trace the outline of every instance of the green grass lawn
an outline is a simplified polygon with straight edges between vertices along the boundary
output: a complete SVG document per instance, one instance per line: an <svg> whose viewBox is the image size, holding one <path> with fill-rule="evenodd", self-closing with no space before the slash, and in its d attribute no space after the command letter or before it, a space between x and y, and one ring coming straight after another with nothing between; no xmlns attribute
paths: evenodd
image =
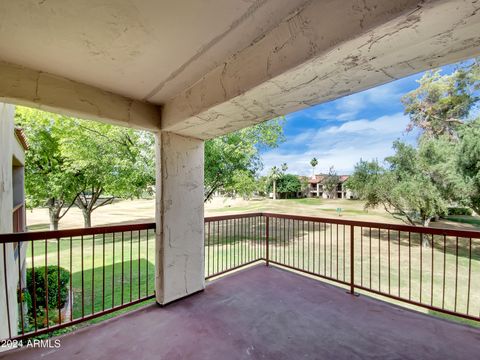
<svg viewBox="0 0 480 360"><path fill-rule="evenodd" d="M32 268L32 264L36 267L50 265L58 265L71 273L71 283L67 286L72 289L73 299L73 320L88 315L145 297L154 293L154 281L155 277L154 260L154 252L155 246L153 229L148 231L142 230L141 232L125 233L122 240L122 233L91 236L85 236L81 238L67 238L35 241L33 250L31 246L27 249L27 266ZM50 310L51 320L58 321L57 310ZM56 294L49 294L49 296L56 296Z"/></svg>
<svg viewBox="0 0 480 360"><path fill-rule="evenodd" d="M443 237L435 237L435 248L421 248L417 234L411 237L412 248L408 247L407 234L391 233L389 246L386 232L372 234L371 242L367 228L362 232L357 228L355 236L355 283L408 299L478 316L480 309L480 244L478 240L472 240L472 257L469 261L469 239L459 239L459 249L457 262L455 238L446 238L446 252L443 251ZM35 241L33 250L29 245L27 256L27 266L58 265L71 272L73 299L73 318L80 318L128 302L142 297L153 294L155 273L155 252L154 231L142 232L121 233L72 238ZM299 223L272 221L270 232L270 259L314 273L348 282L350 278L350 253L348 228L345 229L345 246L343 227L329 226L300 228ZM205 228L205 272L207 276L266 256L264 240L265 229L263 220L244 219L220 223L212 223ZM322 199L293 199L286 200L250 202L242 207L232 207L225 210L234 212L251 211L266 211L314 216L338 216L337 207L342 208L342 214L347 218L378 221L383 215L373 211L365 212L361 203L349 200L326 201ZM447 220L476 226L480 224L479 218L450 216ZM92 321L97 321L115 315L109 314ZM466 322L478 326L477 322Z"/></svg>

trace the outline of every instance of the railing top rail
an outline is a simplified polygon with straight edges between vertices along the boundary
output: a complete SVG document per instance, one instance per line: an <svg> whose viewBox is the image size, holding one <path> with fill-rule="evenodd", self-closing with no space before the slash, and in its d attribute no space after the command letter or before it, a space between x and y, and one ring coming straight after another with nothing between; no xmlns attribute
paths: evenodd
<svg viewBox="0 0 480 360"><path fill-rule="evenodd" d="M206 222L219 221L232 219L245 218L261 216L265 213L259 212L255 212L253 213L249 213L235 214L227 215L213 216L205 217L204 221Z"/></svg>
<svg viewBox="0 0 480 360"><path fill-rule="evenodd" d="M156 224L154 223L138 223L136 224L115 225L107 226L103 226L87 228L79 228L60 230L38 231L15 233L0 234L0 243L14 243L24 241L40 240L73 237L110 233L136 231L141 230L154 229Z"/></svg>
<svg viewBox="0 0 480 360"><path fill-rule="evenodd" d="M284 214L279 214L264 212L261 215L272 218L280 218L305 221L330 223L333 224L346 225L359 227L372 228L384 230L392 230L404 232L409 232L436 235L441 235L465 238L480 238L480 231L470 230L460 230L440 228L434 228L419 226L406 225L386 223L372 222L329 218Z"/></svg>

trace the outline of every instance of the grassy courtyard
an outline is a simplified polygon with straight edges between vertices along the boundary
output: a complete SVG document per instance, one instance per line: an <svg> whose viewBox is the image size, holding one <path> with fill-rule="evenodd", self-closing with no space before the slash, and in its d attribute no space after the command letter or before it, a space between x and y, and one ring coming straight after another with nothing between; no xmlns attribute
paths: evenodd
<svg viewBox="0 0 480 360"><path fill-rule="evenodd" d="M422 248L418 234L412 234L409 247L408 234L392 233L389 240L386 232L370 234L368 229L357 229L355 235L355 282L392 295L478 316L480 309L480 243L473 239L471 259L469 239L459 239L458 257L454 238L434 237L434 248ZM56 240L36 241L33 251L28 248L28 266L59 265L72 273L73 318L78 318L152 294L154 287L154 235L151 229L147 235L147 231L130 233L101 236ZM270 238L270 259L314 273L348 282L350 278L349 256L350 252L348 228L325 225L318 225L276 221L271 223ZM349 200L298 199L290 200L240 200L217 199L206 205L206 216L263 211L313 216L394 223L399 222L380 209L365 211L362 202ZM206 273L210 274L266 256L263 239L264 223L259 219L238 223L234 229L234 221L218 224L212 223L210 230L206 226ZM94 225L115 224L130 222L153 222L153 201L148 200L118 202L100 209L94 216ZM431 224L432 226L459 229L477 229L479 225L476 217L454 217ZM44 209L36 209L27 214L30 230L48 229ZM72 213L63 221L63 227L82 227L82 218Z"/></svg>

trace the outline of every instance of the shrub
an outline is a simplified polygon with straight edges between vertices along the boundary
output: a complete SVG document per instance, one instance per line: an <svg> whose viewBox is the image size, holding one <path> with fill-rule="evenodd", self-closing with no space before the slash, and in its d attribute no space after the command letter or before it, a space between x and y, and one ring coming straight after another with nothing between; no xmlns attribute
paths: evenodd
<svg viewBox="0 0 480 360"><path fill-rule="evenodd" d="M458 207L449 207L448 210L448 215L466 215L470 216L472 215L472 211L470 208Z"/></svg>
<svg viewBox="0 0 480 360"><path fill-rule="evenodd" d="M32 299L34 298L34 283L35 281L36 299L36 304L37 310L46 307L46 284L48 284L48 306L50 308L62 308L65 304L68 294L68 284L70 277L70 273L66 269L52 265L47 267L35 267L35 279L33 279L33 272L31 268L27 270L27 287L28 291L31 295ZM29 309L29 314L33 308L33 300ZM58 293L60 293L60 302L58 305ZM48 275L48 283L46 280L46 272Z"/></svg>

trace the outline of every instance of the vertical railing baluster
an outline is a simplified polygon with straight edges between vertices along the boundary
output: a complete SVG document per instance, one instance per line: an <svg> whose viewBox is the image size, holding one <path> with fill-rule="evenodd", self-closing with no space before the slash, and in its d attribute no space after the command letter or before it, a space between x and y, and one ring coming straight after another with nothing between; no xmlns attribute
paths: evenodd
<svg viewBox="0 0 480 360"><path fill-rule="evenodd" d="M121 263L122 279L121 286L121 305L125 304L124 303L124 231L122 231L122 235L121 244L122 248L121 255L122 258Z"/></svg>
<svg viewBox="0 0 480 360"><path fill-rule="evenodd" d="M401 279L401 243L400 245L401 238L401 234L399 230L398 233L398 296L400 297Z"/></svg>
<svg viewBox="0 0 480 360"><path fill-rule="evenodd" d="M130 231L130 277L129 282L130 298L130 302L132 302L133 296L133 231Z"/></svg>
<svg viewBox="0 0 480 360"><path fill-rule="evenodd" d="M17 257L18 269L19 286L20 292L20 313L21 319L20 317L21 327L21 332L23 336L24 334L24 322L23 301L23 289L22 284L21 263L21 243L17 241L18 259Z"/></svg>
<svg viewBox="0 0 480 360"><path fill-rule="evenodd" d="M420 290L419 299L420 303L422 302L423 284L423 234L419 232L420 255Z"/></svg>
<svg viewBox="0 0 480 360"><path fill-rule="evenodd" d="M105 309L105 231L102 235L102 244L103 248L102 253L102 311L106 310Z"/></svg>
<svg viewBox="0 0 480 360"><path fill-rule="evenodd" d="M146 232L146 270L145 268L146 274L146 283L145 296L148 296L149 292L149 271L148 267L149 263L149 229L147 229Z"/></svg>
<svg viewBox="0 0 480 360"><path fill-rule="evenodd" d="M115 307L115 261L115 232L113 232L112 235L112 279L112 308Z"/></svg>
<svg viewBox="0 0 480 360"><path fill-rule="evenodd" d="M411 232L409 232L408 235L409 259L409 281L409 300L411 300Z"/></svg>
<svg viewBox="0 0 480 360"><path fill-rule="evenodd" d="M12 332L10 315L10 308L8 290L8 285L7 266L6 249L6 245L7 244L3 243L3 255L4 275L5 293L6 301L6 305L8 328L9 338L13 337L12 336Z"/></svg>
<svg viewBox="0 0 480 360"><path fill-rule="evenodd" d="M378 291L381 291L381 230L379 227L378 232Z"/></svg>
<svg viewBox="0 0 480 360"><path fill-rule="evenodd" d="M346 270L346 258L345 260L346 252L346 248L345 250L346 244L346 236L345 223L343 226L343 253L342 257L343 263L343 272L342 270L343 276L343 280L345 283L345 278L346 278L345 274Z"/></svg>
<svg viewBox="0 0 480 360"><path fill-rule="evenodd" d="M431 286L430 303L431 307L433 305L434 289L434 253L435 245L434 241L435 239L433 234L432 233L431 252Z"/></svg>
<svg viewBox="0 0 480 360"><path fill-rule="evenodd" d="M339 274L339 227L337 222L336 227L336 279L340 279Z"/></svg>
<svg viewBox="0 0 480 360"><path fill-rule="evenodd" d="M31 244L31 248L32 256L31 254L32 264L32 273L33 293L33 311L34 323L35 333L38 329L37 320L37 304L36 297L37 299L36 288L35 268L34 257L35 259L34 250L34 242L32 239ZM72 274L71 267L70 265L70 293L71 295L71 291L72 283L71 278ZM70 259L70 263L71 265L71 261Z"/></svg>
<svg viewBox="0 0 480 360"><path fill-rule="evenodd" d="M60 302L61 298L60 293L60 283L61 285L60 278L60 238L57 238L57 298L58 318L58 322L60 325L62 321L61 318L61 311ZM22 335L23 333L23 309L22 311ZM22 310L23 306L21 306Z"/></svg>
<svg viewBox="0 0 480 360"><path fill-rule="evenodd" d="M373 228L369 227L369 287L372 288L372 229Z"/></svg>
<svg viewBox="0 0 480 360"><path fill-rule="evenodd" d="M469 241L469 256L468 275L468 282L467 287L468 285L467 292L467 309L466 314L470 314L470 297L471 277L471 270L472 250L472 239L470 236Z"/></svg>
<svg viewBox="0 0 480 360"><path fill-rule="evenodd" d="M456 251L455 256L456 256L455 275L455 291L454 310L456 313L457 309L457 303L458 285L458 264L459 252L458 235L456 238Z"/></svg>
<svg viewBox="0 0 480 360"><path fill-rule="evenodd" d="M355 288L354 279L354 273L355 269L354 264L354 246L355 248L354 239L354 227L352 224L350 227L350 294L354 295L354 286Z"/></svg>
<svg viewBox="0 0 480 360"><path fill-rule="evenodd" d="M391 259L390 242L391 238L390 237L390 229L388 229L387 232L388 256L388 294L391 294Z"/></svg>
<svg viewBox="0 0 480 360"><path fill-rule="evenodd" d="M266 231L265 235L266 249L266 266L269 266L270 255L269 254L269 231L270 233L269 224L269 217L267 216L265 220L266 222Z"/></svg>
<svg viewBox="0 0 480 360"><path fill-rule="evenodd" d="M70 286L70 292L69 297L70 295L70 320L73 321L73 273L72 269L73 265L73 255L72 251L73 245L73 240L71 235L70 237L70 259L69 263L70 271L70 280L69 278ZM35 298L34 305L34 309L36 309L36 292L35 287L34 287L34 291L35 295L34 300ZM36 324L36 312L35 314L35 326ZM34 273L33 274L33 278L35 278ZM32 263L32 268L34 269L33 265ZM35 280L34 282L34 286L35 286Z"/></svg>
<svg viewBox="0 0 480 360"><path fill-rule="evenodd" d="M92 301L91 308L91 313L94 314L95 312L95 302L94 298L95 286L95 262L95 234L93 234L92 241L92 280L91 299L91 303Z"/></svg>
<svg viewBox="0 0 480 360"><path fill-rule="evenodd" d="M138 230L138 270L137 268L138 276L138 299L142 298L141 297L141 265L140 267L141 261L141 232L142 231Z"/></svg>
<svg viewBox="0 0 480 360"><path fill-rule="evenodd" d="M443 239L443 250L444 254L443 261L443 275L442 294L442 309L444 309L445 298L445 294L446 276L446 237L444 234Z"/></svg>
<svg viewBox="0 0 480 360"><path fill-rule="evenodd" d="M363 286L363 227L360 227L360 285Z"/></svg>
<svg viewBox="0 0 480 360"><path fill-rule="evenodd" d="M45 240L45 280L44 278L45 284L45 302L46 316L47 328L49 328L50 327L49 322L49 305L48 286L48 243L46 238Z"/></svg>

